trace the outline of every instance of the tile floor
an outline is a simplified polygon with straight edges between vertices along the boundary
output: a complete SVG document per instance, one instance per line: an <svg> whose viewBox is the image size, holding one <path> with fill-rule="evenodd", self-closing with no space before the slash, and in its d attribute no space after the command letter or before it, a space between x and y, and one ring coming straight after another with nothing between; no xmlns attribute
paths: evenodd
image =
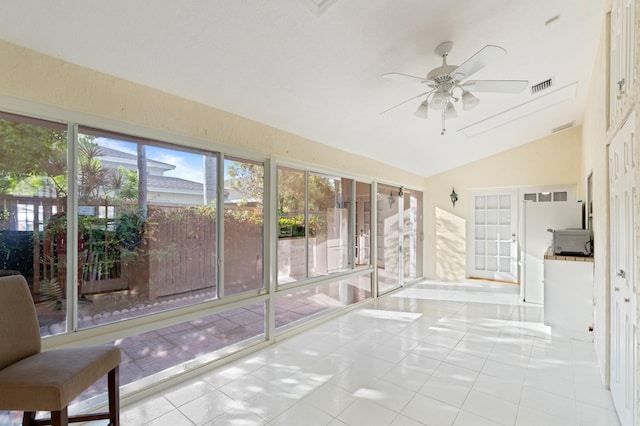
<svg viewBox="0 0 640 426"><path fill-rule="evenodd" d="M601 385L593 345L590 341L569 338L543 325L542 307L518 303L518 286L477 281L454 284L425 281L381 298L377 301L310 330L123 409L121 417L123 425L296 425L366 426L383 425L475 426L506 425L528 426L577 425L611 426L619 425L608 390Z"/></svg>

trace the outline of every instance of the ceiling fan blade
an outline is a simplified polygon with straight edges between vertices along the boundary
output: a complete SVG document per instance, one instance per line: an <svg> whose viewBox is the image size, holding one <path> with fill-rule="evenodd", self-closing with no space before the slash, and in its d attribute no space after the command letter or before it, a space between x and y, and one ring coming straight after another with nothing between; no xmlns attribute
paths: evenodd
<svg viewBox="0 0 640 426"><path fill-rule="evenodd" d="M380 115L399 107L413 100L421 97L430 93L431 93L431 91L427 91L416 96L410 98L404 101L385 110L380 113Z"/></svg>
<svg viewBox="0 0 640 426"><path fill-rule="evenodd" d="M498 46L492 45L487 45L481 49L457 68L450 73L453 79L460 80L467 78L487 65L492 61L498 58L506 53L506 50Z"/></svg>
<svg viewBox="0 0 640 426"><path fill-rule="evenodd" d="M428 80L423 77L416 76L400 73L392 72L381 75L384 78L400 81L409 81L423 83L427 83L432 81Z"/></svg>
<svg viewBox="0 0 640 426"><path fill-rule="evenodd" d="M475 92L487 92L510 93L520 93L528 87L529 83L527 80L469 80L458 86L464 89Z"/></svg>

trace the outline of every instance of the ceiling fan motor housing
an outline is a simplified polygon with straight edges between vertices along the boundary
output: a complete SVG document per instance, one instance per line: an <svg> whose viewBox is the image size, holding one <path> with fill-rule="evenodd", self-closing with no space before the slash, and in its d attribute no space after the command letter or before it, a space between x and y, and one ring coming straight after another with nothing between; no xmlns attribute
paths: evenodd
<svg viewBox="0 0 640 426"><path fill-rule="evenodd" d="M453 80L449 74L459 67L456 65L451 65L445 64L441 66L433 69L427 75L427 80L432 80L438 83L445 83L449 81L453 82Z"/></svg>

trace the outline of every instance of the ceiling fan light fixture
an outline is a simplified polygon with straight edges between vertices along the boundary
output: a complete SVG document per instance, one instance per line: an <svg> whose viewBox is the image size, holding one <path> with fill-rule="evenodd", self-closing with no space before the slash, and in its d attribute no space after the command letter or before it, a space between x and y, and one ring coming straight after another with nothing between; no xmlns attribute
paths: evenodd
<svg viewBox="0 0 640 426"><path fill-rule="evenodd" d="M469 91L463 90L461 97L463 106L463 110L467 111L472 109L476 107L479 103L479 99L471 93Z"/></svg>
<svg viewBox="0 0 640 426"><path fill-rule="evenodd" d="M470 90L478 92L521 93L530 83L526 80L466 80L472 75L507 52L504 48L493 45L486 45L460 65L451 65L447 64L447 58L453 46L453 42L444 42L437 46L435 52L442 60L442 65L430 70L425 77L394 72L383 74L385 78L408 80L426 85L427 91L404 101L382 112L381 114L401 106L408 102L420 98L424 99L413 115L427 119L429 108L438 111L435 117L440 117L442 122L441 135L446 133L446 120L457 118L458 114L453 104L461 101L461 109L465 112L476 107L480 101ZM426 95L426 99L422 98Z"/></svg>
<svg viewBox="0 0 640 426"><path fill-rule="evenodd" d="M458 117L457 112L452 102L448 102L445 109L444 114L444 118L447 119L454 119Z"/></svg>
<svg viewBox="0 0 640 426"><path fill-rule="evenodd" d="M414 112L414 116L415 115L422 118L428 118L428 111L429 105L428 100L425 100L425 101L421 103L417 110Z"/></svg>
<svg viewBox="0 0 640 426"><path fill-rule="evenodd" d="M438 90L433 96L429 105L432 109L437 110L441 110L446 107L445 106L446 98L444 94L441 90Z"/></svg>

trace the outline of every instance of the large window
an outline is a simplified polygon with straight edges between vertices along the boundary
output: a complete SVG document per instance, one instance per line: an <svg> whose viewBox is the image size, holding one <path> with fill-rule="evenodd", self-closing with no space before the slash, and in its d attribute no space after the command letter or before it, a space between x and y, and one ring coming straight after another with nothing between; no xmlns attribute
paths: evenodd
<svg viewBox="0 0 640 426"><path fill-rule="evenodd" d="M0 273L25 275L34 299L43 336L80 331L174 310L178 319L182 308L202 304L202 316L198 319L151 331L115 341L125 354L121 383L126 384L226 347L264 338L265 320L264 300L243 299L226 308L224 298L251 292L258 297L263 287L263 228L264 170L262 162L223 155L88 127L79 127L76 139L69 143L67 125L3 113L0 117L0 213ZM70 174L66 163L69 156L76 157L75 175ZM219 314L209 315L214 305Z"/></svg>
<svg viewBox="0 0 640 426"><path fill-rule="evenodd" d="M308 173L308 222L309 226L308 245L309 253L308 260L310 277L348 270L351 266L349 248L351 224L350 215L352 203L350 197L352 180L318 174Z"/></svg>
<svg viewBox="0 0 640 426"><path fill-rule="evenodd" d="M262 163L249 161L236 158L226 157L225 162L224 219L224 295L228 296L252 290L259 290L263 288L263 226L264 168Z"/></svg>
<svg viewBox="0 0 640 426"><path fill-rule="evenodd" d="M44 335L62 333L67 330L67 310L66 300L68 293L67 254L69 250L66 234L65 214L67 207L68 186L67 175L67 127L63 124L8 114L0 113L0 214L0 271L1 275L22 274L26 279L34 298L39 316L41 329Z"/></svg>
<svg viewBox="0 0 640 426"><path fill-rule="evenodd" d="M89 335L94 342L118 345L125 354L121 371L121 385L178 374L199 363L208 362L309 320L372 297L374 220L372 184L331 173L282 166L270 171L259 158L247 158L150 139L71 123L62 123L0 112L0 275L22 274L27 280L39 318L41 334L51 347L76 342ZM378 229L387 249L405 245L405 276L414 277L421 272L412 266L421 255L415 226L420 215L420 197L405 193L403 222L400 207L403 201L396 188L384 188L376 203L390 211L378 211ZM277 255L269 270L277 269L276 292L267 291L265 280L265 222L277 222ZM396 253L382 251L381 267L389 272L403 263ZM266 215L265 200L276 200L277 218ZM278 192L271 198L264 188L275 179ZM97 387L81 397L90 398Z"/></svg>
<svg viewBox="0 0 640 426"><path fill-rule="evenodd" d="M217 180L217 154L193 151L93 129L81 128L78 138L78 258L79 329L121 320L218 298L217 257L217 185L210 183Z"/></svg>
<svg viewBox="0 0 640 426"><path fill-rule="evenodd" d="M355 182L351 179L284 167L278 167L278 221L279 227L278 250L278 283L283 284L350 270L357 266L368 265L370 261L370 184ZM357 212L353 201L356 194Z"/></svg>

